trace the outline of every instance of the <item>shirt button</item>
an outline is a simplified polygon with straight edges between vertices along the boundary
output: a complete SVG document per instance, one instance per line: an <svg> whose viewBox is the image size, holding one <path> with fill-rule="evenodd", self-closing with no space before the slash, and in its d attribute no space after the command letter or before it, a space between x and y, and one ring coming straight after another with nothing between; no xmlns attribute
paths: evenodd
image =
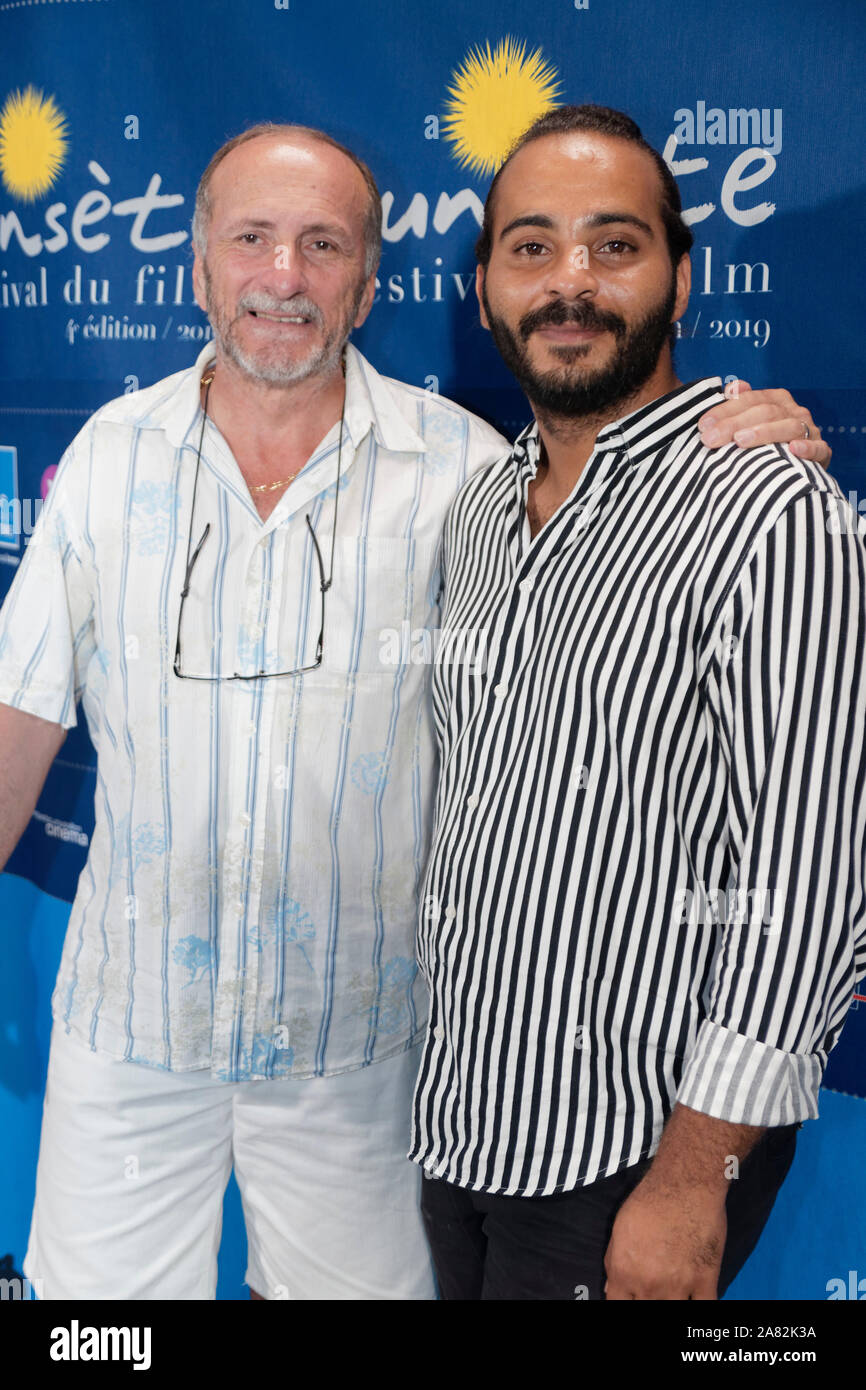
<svg viewBox="0 0 866 1390"><path fill-rule="evenodd" d="M445 1036L444 1028L437 1026L434 1030L434 1038L438 1041L443 1041Z"/></svg>
<svg viewBox="0 0 866 1390"><path fill-rule="evenodd" d="M508 694L508 687L504 684L498 684L493 691L494 696L498 699L502 699Z"/></svg>
<svg viewBox="0 0 866 1390"><path fill-rule="evenodd" d="M472 794L467 799L467 806L474 809L480 804L480 796L477 794Z"/></svg>
<svg viewBox="0 0 866 1390"><path fill-rule="evenodd" d="M241 813L239 816L239 820L242 825L247 826L251 826L251 818L249 814L245 813Z"/></svg>
<svg viewBox="0 0 866 1390"><path fill-rule="evenodd" d="M446 907L444 915L447 920L453 920L456 916L456 910L454 906L450 905Z"/></svg>
<svg viewBox="0 0 866 1390"><path fill-rule="evenodd" d="M523 579L518 586L521 592L525 594L529 593L534 587L532 579Z"/></svg>

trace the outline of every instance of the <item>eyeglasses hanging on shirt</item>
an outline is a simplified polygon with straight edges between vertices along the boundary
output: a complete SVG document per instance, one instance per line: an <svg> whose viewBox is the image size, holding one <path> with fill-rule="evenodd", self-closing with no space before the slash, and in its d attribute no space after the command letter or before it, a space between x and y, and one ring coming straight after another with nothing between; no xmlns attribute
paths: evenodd
<svg viewBox="0 0 866 1390"><path fill-rule="evenodd" d="M198 443L190 525L187 543L185 577L181 592L173 669L176 676L182 679L206 681L254 680L299 675L319 669L323 661L326 595L332 584L333 576L345 411L345 393L340 420L336 484L329 570L326 578L322 554L309 513L304 517L312 540L319 575L320 609L320 623L314 662L286 670L271 671L263 669L247 672L238 671L224 674L201 674L182 669L182 654L181 639L185 604L190 591L192 573L210 533L210 522L206 524L197 545L192 549L196 498L204 434L208 418L208 398L215 371L212 366L201 378L205 391L201 429ZM345 376L345 356L342 368Z"/></svg>

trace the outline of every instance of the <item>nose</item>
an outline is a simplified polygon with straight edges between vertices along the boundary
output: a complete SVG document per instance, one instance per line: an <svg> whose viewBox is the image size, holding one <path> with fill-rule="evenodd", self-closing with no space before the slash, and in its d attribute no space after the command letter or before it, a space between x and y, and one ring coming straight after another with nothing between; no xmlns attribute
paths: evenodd
<svg viewBox="0 0 866 1390"><path fill-rule="evenodd" d="M295 247L285 244L275 244L274 249L273 264L269 269L266 281L267 289L278 298L287 299L299 294L305 293L308 287L306 268L303 257Z"/></svg>
<svg viewBox="0 0 866 1390"><path fill-rule="evenodd" d="M580 297L592 297L598 292L599 284L591 266L588 248L583 244L577 243L569 246L561 248L548 264L545 288L554 297L568 300Z"/></svg>

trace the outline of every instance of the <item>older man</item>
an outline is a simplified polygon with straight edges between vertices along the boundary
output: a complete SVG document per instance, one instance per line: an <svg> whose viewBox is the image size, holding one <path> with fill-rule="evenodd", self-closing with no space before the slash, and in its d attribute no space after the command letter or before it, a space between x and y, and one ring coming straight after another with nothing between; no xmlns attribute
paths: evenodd
<svg viewBox="0 0 866 1390"><path fill-rule="evenodd" d="M526 133L495 180L487 201L476 278L483 320L527 394L536 416L508 457L469 480L453 508L444 534L445 624L488 627L486 671L437 665L433 691L441 758L434 838L423 897L419 955L431 990L430 1022L417 1091L412 1155L426 1170L423 1205L444 1297L464 1299L712 1298L725 1289L755 1245L793 1155L797 1125L816 1114L821 1074L866 961L863 784L866 773L866 550L834 482L775 444L743 454L705 447L699 420L723 398L718 378L682 384L674 371L669 336L689 301L691 240L670 171L625 115L590 106L553 111Z"/></svg>
<svg viewBox="0 0 866 1390"><path fill-rule="evenodd" d="M50 1298L213 1298L222 1197L233 1164L242 1193L249 1244L248 1282L261 1298L428 1299L434 1290L418 1210L417 1170L405 1160L412 1088L427 1005L413 950L416 883L428 849L434 756L426 668L382 643L383 631L437 627L439 530L462 482L508 447L491 428L443 399L380 377L346 339L371 310L380 245L381 205L368 169L322 133L296 127L256 127L220 149L205 172L196 198L195 287L215 334L192 368L98 411L69 449L0 619L0 863L12 851L81 697L99 762L95 833L72 911L58 982L33 1227L25 1269Z"/></svg>

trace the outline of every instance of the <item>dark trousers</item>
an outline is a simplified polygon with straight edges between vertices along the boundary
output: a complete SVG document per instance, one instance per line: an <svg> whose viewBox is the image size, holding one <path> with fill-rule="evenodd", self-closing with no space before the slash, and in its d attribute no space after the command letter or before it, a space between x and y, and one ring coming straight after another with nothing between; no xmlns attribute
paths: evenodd
<svg viewBox="0 0 866 1390"><path fill-rule="evenodd" d="M604 1258L618 1208L645 1174L652 1160L648 1159L604 1179L564 1193L539 1197L488 1195L425 1176L422 1186L421 1206L442 1300L602 1300L605 1281ZM718 1289L720 1298L754 1249L795 1154L797 1124L768 1130L741 1164L738 1178L731 1180L726 1203L728 1230Z"/></svg>

